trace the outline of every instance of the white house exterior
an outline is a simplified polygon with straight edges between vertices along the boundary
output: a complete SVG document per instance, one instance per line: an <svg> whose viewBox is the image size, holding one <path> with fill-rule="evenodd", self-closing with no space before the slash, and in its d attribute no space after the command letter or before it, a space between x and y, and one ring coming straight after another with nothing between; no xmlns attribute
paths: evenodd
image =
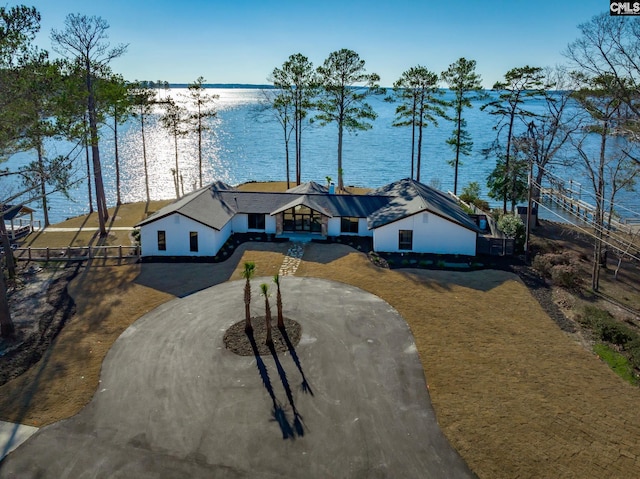
<svg viewBox="0 0 640 479"><path fill-rule="evenodd" d="M231 222L227 223L221 230L216 230L179 214L175 214L161 219L153 223L153 227L144 227L140 229L141 246L143 245L143 256L215 256L231 234ZM164 241L160 238L164 237Z"/></svg>
<svg viewBox="0 0 640 479"><path fill-rule="evenodd" d="M374 250L380 252L406 252L475 255L478 229L473 220L449 196L408 178L377 189L366 195L337 195L312 182L281 193L241 192L219 182L191 193L162 209L139 223L143 257L213 257L234 233L262 233L279 237L307 235L313 238L348 236L372 237Z"/></svg>
<svg viewBox="0 0 640 479"><path fill-rule="evenodd" d="M446 220L432 213L426 212L421 212L386 225L376 228L373 237L373 251L396 252L404 252L408 251L420 253L455 254L474 256L476 252L476 233L466 228ZM403 234L406 237L411 236L411 247L402 248L400 241L401 232L412 232Z"/></svg>

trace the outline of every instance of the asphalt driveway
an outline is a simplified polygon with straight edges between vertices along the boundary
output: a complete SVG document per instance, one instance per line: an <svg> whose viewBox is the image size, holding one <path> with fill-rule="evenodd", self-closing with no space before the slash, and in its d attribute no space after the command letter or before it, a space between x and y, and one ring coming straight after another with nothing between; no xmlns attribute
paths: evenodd
<svg viewBox="0 0 640 479"><path fill-rule="evenodd" d="M455 478L475 477L440 432L429 398L422 368L409 328L397 312L380 298L345 284L312 278L284 277L282 283L285 316L302 324L302 339L292 353L258 357L240 357L223 348L222 338L226 328L243 319L243 282L227 282L164 304L143 317L122 334L105 359L100 383L92 402L75 417L43 428L0 463L0 478L126 478L294 477L317 478ZM256 290L262 279L254 280L254 315L264 314L263 303ZM304 377L311 389L301 388Z"/></svg>

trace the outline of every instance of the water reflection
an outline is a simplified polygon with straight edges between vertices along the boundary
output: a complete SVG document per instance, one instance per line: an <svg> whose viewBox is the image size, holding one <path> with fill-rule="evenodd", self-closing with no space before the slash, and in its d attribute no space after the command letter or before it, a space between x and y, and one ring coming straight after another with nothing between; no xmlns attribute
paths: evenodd
<svg viewBox="0 0 640 479"><path fill-rule="evenodd" d="M207 94L220 96L214 103L218 116L208 121L209 131L203 136L203 180L206 184L219 179L232 185L246 181L282 180L286 178L284 145L282 129L269 113L260 113L261 90L255 89L207 89ZM395 113L395 105L374 97L371 102L379 116L371 130L344 135L344 182L349 185L379 186L410 175L411 129L391 126ZM175 168L173 137L159 124L160 111L159 107L146 124L146 139L150 194L152 199L170 199L176 196L171 168ZM323 182L326 176L337 177L337 133L335 125L321 127L316 124L303 130L302 180ZM136 119L132 119L120 127L119 142L122 199L126 202L145 201L145 183L140 129ZM482 196L486 197L486 179L495 162L483 159L480 152L495 136L492 117L479 109L479 104L466 112L467 128L474 142L473 155L464 159L459 172L459 185L464 186L475 180L481 184ZM453 171L448 162L454 156L446 141L452 130L452 125L442 119L438 127L428 126L425 130L421 179L426 184L437 184L444 192L453 188ZM59 194L50 199L50 215L53 222L88 212L86 182L79 184L70 191L71 201ZM185 192L191 191L198 180L198 142L195 133L179 139L179 165ZM110 206L116 203L115 161L112 129L106 127L101 130L101 154L107 199ZM187 89L170 89L158 91L160 99L168 95L188 107ZM47 145L50 156L69 152L73 145L65 141L51 141ZM12 157L4 166L14 169L33 160L35 154L27 152ZM620 198L625 206L640 210L638 195L622 191ZM2 179L1 186L3 193L15 188L15 179ZM78 179L86 173L83 152L78 158ZM577 172L582 169L579 165L572 170L572 176L587 185L587 180L580 180Z"/></svg>

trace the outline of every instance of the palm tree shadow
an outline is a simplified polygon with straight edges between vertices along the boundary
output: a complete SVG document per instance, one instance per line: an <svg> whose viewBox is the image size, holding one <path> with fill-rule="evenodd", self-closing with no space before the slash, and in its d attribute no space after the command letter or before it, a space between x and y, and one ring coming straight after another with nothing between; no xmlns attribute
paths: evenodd
<svg viewBox="0 0 640 479"><path fill-rule="evenodd" d="M272 401L273 406L272 413L272 419L278 423L282 433L283 439L295 439L295 433L289 421L285 410L281 403L277 400L270 380L267 368L259 353L257 345L252 331L251 330L246 333L252 347L256 361L258 370L264 386L268 393Z"/></svg>
<svg viewBox="0 0 640 479"><path fill-rule="evenodd" d="M273 358L288 400L294 415L294 420L293 425L295 430L295 434L301 437L304 436L305 430L302 416L299 413L296 407L292 392L284 369L278 357L277 353L273 344L269 344L269 348Z"/></svg>
<svg viewBox="0 0 640 479"><path fill-rule="evenodd" d="M301 389L304 393L308 393L312 396L315 396L308 381L307 380L303 370L298 356L294 346L291 341L285 327L280 327L279 329L282 336L285 342L293 360L301 375L302 379Z"/></svg>

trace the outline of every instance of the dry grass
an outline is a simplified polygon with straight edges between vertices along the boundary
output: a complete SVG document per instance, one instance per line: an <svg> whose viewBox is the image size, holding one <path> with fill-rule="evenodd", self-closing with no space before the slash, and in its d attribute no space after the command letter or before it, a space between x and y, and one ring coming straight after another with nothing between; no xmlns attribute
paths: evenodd
<svg viewBox="0 0 640 479"><path fill-rule="evenodd" d="M637 414L640 390L620 380L608 367L558 329L516 277L503 272L485 271L468 273L414 270L392 271L375 268L363 255L344 245L308 245L297 275L318 277L348 283L379 296L397 309L410 325L424 367L434 408L444 433L480 478L546 477L609 478L636 477L640 466L640 419ZM287 245L251 243L240 246L228 261L218 264L152 265L112 267L93 267L73 281L71 290L79 310L46 355L31 371L0 388L0 408L3 418L41 426L74 414L90 399L98 384L100 365L111 344L128 325L158 304L219 282L240 279L244 261L256 261L258 277L269 277L278 272Z"/></svg>
<svg viewBox="0 0 640 479"><path fill-rule="evenodd" d="M44 357L26 373L0 387L0 409L3 419L31 425L40 426L74 415L90 400L96 389L103 359L113 343L122 332L139 317L173 297L165 293L133 283L140 271L140 265L115 267L90 267L72 281L69 290L76 302L77 312L58 337Z"/></svg>
<svg viewBox="0 0 640 479"><path fill-rule="evenodd" d="M104 246L131 245L133 240L130 235L134 225L170 202L170 200L160 200L147 203L141 202L125 204L118 207L109 209L110 218L107 222L108 237L100 238L96 230L99 225L98 218L96 213L69 219L53 226L57 228L77 228L79 231L50 231L46 230L33 233L23 240L19 246L38 248L50 247L55 248L70 246L93 246L100 245ZM124 232L113 228L127 228Z"/></svg>
<svg viewBox="0 0 640 479"><path fill-rule="evenodd" d="M425 371L438 420L448 438L476 473L483 478L542 477L634 477L640 465L640 421L635 410L640 398L640 390L625 383L606 366L560 331L515 276L497 270L466 273L413 270L402 272L375 269L364 256L346 247L337 247L326 258L315 244L306 252L297 274L336 280L351 284L377 295L395 307L410 325Z"/></svg>
<svg viewBox="0 0 640 479"><path fill-rule="evenodd" d="M249 182L238 185L236 188L241 191L268 192L283 192L287 190L287 183L280 181L281 182L275 181L271 182ZM366 194L372 189L363 187L347 186L345 188L347 194ZM290 187L292 188L296 186L295 182L291 182ZM321 184L325 185L324 181L316 181Z"/></svg>
<svg viewBox="0 0 640 479"><path fill-rule="evenodd" d="M26 373L0 387L0 419L38 426L49 424L76 414L89 402L97 388L103 359L113 343L126 328L143 315L157 306L178 296L182 296L225 281L240 279L244 261L257 262L256 279L265 276L268 280L278 272L288 246L286 243L241 245L226 262L218 264L152 264L103 267L95 265L85 269L68 287L78 309L71 321L66 325L45 356Z"/></svg>
<svg viewBox="0 0 640 479"><path fill-rule="evenodd" d="M132 226L149 215L170 203L173 200L154 200L149 203L143 202L131 203L120 205L119 207L109 208L110 219L108 221L108 225L115 226ZM57 227L80 228L80 227L97 228L99 224L97 213L94 212L89 215L84 215L72 218L55 225Z"/></svg>

